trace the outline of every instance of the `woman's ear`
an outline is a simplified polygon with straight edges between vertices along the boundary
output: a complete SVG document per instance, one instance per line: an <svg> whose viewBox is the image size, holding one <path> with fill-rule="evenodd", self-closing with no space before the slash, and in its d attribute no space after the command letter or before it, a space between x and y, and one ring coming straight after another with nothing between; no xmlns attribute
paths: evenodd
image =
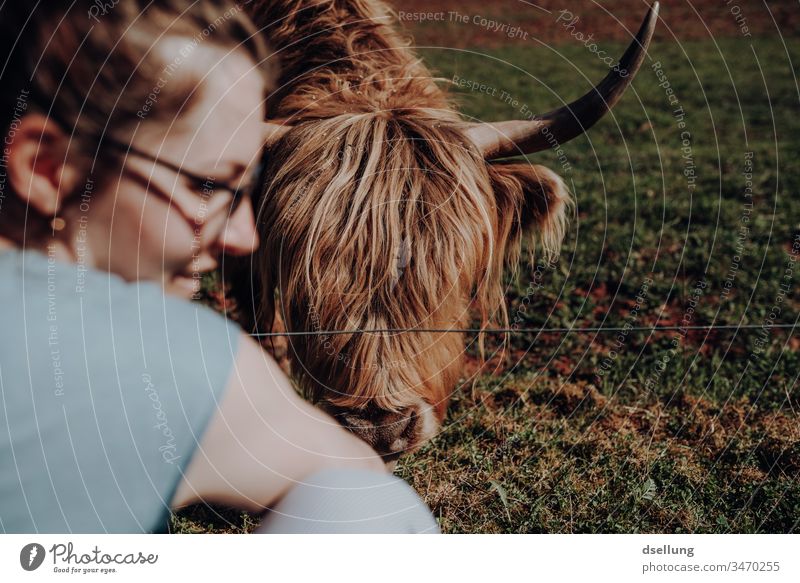
<svg viewBox="0 0 800 583"><path fill-rule="evenodd" d="M13 133L7 134L8 159L7 168L10 184L15 193L41 214L45 216L56 214L67 196L77 188L81 175L80 170L68 162L67 153L68 138L56 124L45 116L37 113L30 113L21 118L16 125Z"/></svg>

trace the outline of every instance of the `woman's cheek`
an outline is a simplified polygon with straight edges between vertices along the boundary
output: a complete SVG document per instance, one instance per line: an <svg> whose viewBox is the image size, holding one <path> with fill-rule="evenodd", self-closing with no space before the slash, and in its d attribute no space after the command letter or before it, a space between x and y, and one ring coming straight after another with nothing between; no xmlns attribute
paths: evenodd
<svg viewBox="0 0 800 583"><path fill-rule="evenodd" d="M191 262L193 255L193 251L195 244L193 231L190 225L181 217L176 213L172 212L169 217L167 227L162 239L163 243L163 254L166 259L171 259L183 269Z"/></svg>
<svg viewBox="0 0 800 583"><path fill-rule="evenodd" d="M139 236L138 256L141 272L146 268L148 273L143 275L148 275L154 279L163 273L170 276L185 269L191 261L192 255L192 242L193 234L187 222L175 211L158 208L154 205L146 205L144 209Z"/></svg>

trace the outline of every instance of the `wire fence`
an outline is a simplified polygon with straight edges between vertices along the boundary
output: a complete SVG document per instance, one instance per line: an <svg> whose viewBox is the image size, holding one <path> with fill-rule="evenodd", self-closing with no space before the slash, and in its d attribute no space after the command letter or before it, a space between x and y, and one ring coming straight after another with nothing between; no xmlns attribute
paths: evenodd
<svg viewBox="0 0 800 583"><path fill-rule="evenodd" d="M800 329L800 324L782 324L704 325L677 326L651 326L639 327L635 326L591 327L559 327L482 329L478 328L395 328L373 329L333 330L299 331L292 331L261 333L255 333L251 336L260 338L275 337L355 334L378 333L418 333L422 332L437 333L478 333L499 334L514 333L518 334L533 333L552 333L595 332L600 333L629 331L648 332L696 330L701 331L724 330L733 331L763 329Z"/></svg>

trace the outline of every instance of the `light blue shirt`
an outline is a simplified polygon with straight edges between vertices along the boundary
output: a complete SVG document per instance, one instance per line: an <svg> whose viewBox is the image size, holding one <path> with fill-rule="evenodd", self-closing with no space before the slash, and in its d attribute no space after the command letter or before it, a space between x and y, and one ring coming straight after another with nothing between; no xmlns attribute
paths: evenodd
<svg viewBox="0 0 800 583"><path fill-rule="evenodd" d="M201 305L165 296L158 285L144 282L128 283L116 275L58 261L42 252L14 250L0 252L0 498L0 533L102 533L165 532L168 522L170 501L214 411L230 376L241 330L216 312Z"/></svg>

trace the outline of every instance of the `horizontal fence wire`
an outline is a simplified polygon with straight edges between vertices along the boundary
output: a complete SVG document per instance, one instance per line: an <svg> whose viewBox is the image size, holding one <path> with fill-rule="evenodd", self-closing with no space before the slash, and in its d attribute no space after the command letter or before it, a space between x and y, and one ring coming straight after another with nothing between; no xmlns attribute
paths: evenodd
<svg viewBox="0 0 800 583"><path fill-rule="evenodd" d="M255 333L250 336L261 338L270 337L279 337L329 335L381 333L417 333L422 332L445 333L480 333L497 334L514 333L518 334L535 333L606 332L638 331L643 332L705 330L725 330L732 331L762 329L800 329L800 324L780 324L714 325L631 327L620 326L610 327L562 327L481 329L477 328L396 328L374 329L334 330L304 331L292 331L261 333Z"/></svg>

